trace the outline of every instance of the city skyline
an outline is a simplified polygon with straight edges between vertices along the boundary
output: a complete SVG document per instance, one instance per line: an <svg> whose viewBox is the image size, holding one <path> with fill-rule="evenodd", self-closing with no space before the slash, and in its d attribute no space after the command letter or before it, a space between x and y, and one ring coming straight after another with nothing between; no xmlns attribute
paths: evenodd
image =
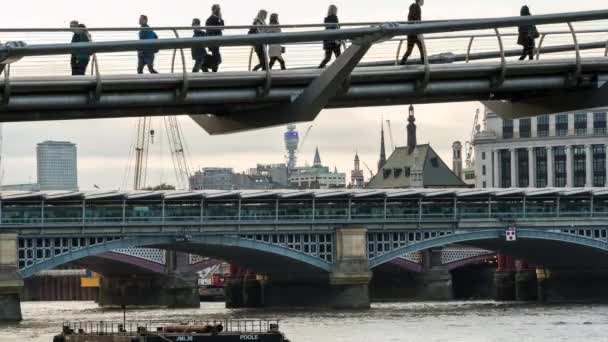
<svg viewBox="0 0 608 342"><path fill-rule="evenodd" d="M3 184L28 182L35 179L35 143L45 140L68 140L79 144L79 183L83 189L91 189L96 185L105 188L123 188L131 142L135 133L134 123L137 119L109 119L84 121L21 123L6 123L4 129L3 166L5 170ZM375 171L379 156L379 134L381 117L392 122L395 145L404 147L407 106L326 110L319 116L300 155L299 164L312 163L315 147L319 146L323 158L329 166L348 173L352 168L355 152ZM11 5L12 11L30 13L27 19L11 16L2 21L4 27L64 27L73 19L81 20L90 27L109 26L136 26L139 14L147 13L153 26L189 24L192 16L206 17L213 1L197 2L188 0L180 3L184 6L168 6L160 1L133 1L126 3L113 0L90 4L85 8L70 0L41 4L37 1L25 0ZM204 167L232 167L239 171L244 171L258 163L283 163L285 151L283 139L284 126L232 135L211 137L184 115L181 119L186 139L192 150L191 164L195 170ZM416 106L420 144L431 143L445 162L451 161L451 147L454 140L466 141L471 130L475 109L482 107L477 102ZM279 12L282 23L297 23L320 22L326 13L328 2L312 0L304 8L292 9L283 2L270 0L247 3L233 0L221 1L227 25L248 24L260 7ZM427 1L423 9L423 19L427 20L463 17L494 17L519 14L520 1L508 0L490 4L477 0L458 1ZM362 1L333 1L338 7L341 21L402 20L406 17L409 2L386 0L372 12ZM603 2L593 0L585 0L574 3L543 0L526 1L535 14L588 10L600 8ZM168 153L163 160L150 158L150 183L173 182L172 165ZM310 124L298 124L298 129L302 135ZM365 170L365 176L369 179L369 172ZM391 145L387 134L387 146ZM7 40L3 34L0 40Z"/></svg>

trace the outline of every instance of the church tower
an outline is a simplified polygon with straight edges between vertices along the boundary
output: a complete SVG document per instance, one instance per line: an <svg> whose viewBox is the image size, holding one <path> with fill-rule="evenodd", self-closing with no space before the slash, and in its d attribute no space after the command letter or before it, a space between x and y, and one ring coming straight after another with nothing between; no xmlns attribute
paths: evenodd
<svg viewBox="0 0 608 342"><path fill-rule="evenodd" d="M378 173L383 168L387 161L386 156L385 142L384 133L384 129L383 120L381 123L381 141L380 154L380 158L378 164Z"/></svg>
<svg viewBox="0 0 608 342"><path fill-rule="evenodd" d="M414 109L413 105L410 105L409 110L407 130L407 140L408 154L412 154L417 145L416 128L414 110Z"/></svg>
<svg viewBox="0 0 608 342"><path fill-rule="evenodd" d="M363 188L365 184L364 183L364 177L363 170L361 170L360 165L360 160L358 154L359 153L356 153L354 161L354 168L351 172L351 187L354 188Z"/></svg>

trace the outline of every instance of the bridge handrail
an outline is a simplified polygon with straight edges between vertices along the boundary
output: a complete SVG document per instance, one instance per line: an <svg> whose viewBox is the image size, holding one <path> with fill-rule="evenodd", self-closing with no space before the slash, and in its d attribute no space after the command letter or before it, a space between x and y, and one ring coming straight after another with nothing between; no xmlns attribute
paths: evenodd
<svg viewBox="0 0 608 342"><path fill-rule="evenodd" d="M408 24L386 25L373 27L301 32L275 33L265 33L253 35L213 36L193 38L147 40L133 40L109 42L97 42L66 44L43 44L9 48L5 46L0 48L0 59L4 60L11 57L16 57L63 54L78 52L94 53L131 51L149 48L154 49L160 49L191 48L195 46L211 47L216 46L234 46L268 44L279 44L327 40L341 40L352 39L375 35L387 38L402 35L413 35L489 29L527 25L536 25L608 19L608 10L542 15L522 17L515 17L434 22L422 22L415 24Z"/></svg>

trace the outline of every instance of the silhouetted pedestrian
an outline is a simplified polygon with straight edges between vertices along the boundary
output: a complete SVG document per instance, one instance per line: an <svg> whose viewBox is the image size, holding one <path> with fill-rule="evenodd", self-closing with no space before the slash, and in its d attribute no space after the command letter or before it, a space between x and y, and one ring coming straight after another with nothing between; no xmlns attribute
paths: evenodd
<svg viewBox="0 0 608 342"><path fill-rule="evenodd" d="M194 64L192 72L201 72L199 71L207 72L209 71L207 67L206 62L208 56L206 48L203 45L198 47L194 47L191 49L192 57L193 61L194 59ZM192 22L193 32L193 37L203 37L207 34L200 28L201 22L199 18L194 18Z"/></svg>
<svg viewBox="0 0 608 342"><path fill-rule="evenodd" d="M219 4L214 4L212 7L212 13L210 17L206 20L205 26L209 27L214 26L222 27L225 25L222 17L221 8ZM222 63L222 59L219 47L210 47L209 50L211 54L207 60L207 65L209 69L214 72L217 72L221 63ZM222 36L222 28L214 29L207 28L206 36Z"/></svg>
<svg viewBox="0 0 608 342"><path fill-rule="evenodd" d="M139 75L143 73L144 66L147 66L149 72L153 74L159 73L154 69L154 63L155 55L159 50L155 48L145 48L138 50L138 66L137 71ZM157 34L153 30L149 29L148 20L147 15L141 15L139 19L139 23L141 28L142 28L139 32L139 40L153 40L158 39Z"/></svg>
<svg viewBox="0 0 608 342"><path fill-rule="evenodd" d="M282 56L284 52L284 47L279 44L274 44L269 46L269 55L270 59L269 66L271 70L275 63L279 61L282 70L286 70L285 62ZM279 27L279 19L277 13L273 13L270 15L269 24L272 27L269 27L266 32L269 33L281 33L282 29Z"/></svg>
<svg viewBox="0 0 608 342"><path fill-rule="evenodd" d="M407 49L400 63L401 65L405 65L408 59L411 55L413 51L414 46L417 46L420 53L421 58L421 62L424 63L424 59L425 57L423 51L422 44L417 35L409 35L407 38ZM421 8L424 4L424 0L417 0L409 8L408 18L408 22L418 22L422 20L422 12Z"/></svg>
<svg viewBox="0 0 608 342"><path fill-rule="evenodd" d="M325 51L325 56L318 68L324 68L331 59L333 53L337 59L341 54L341 42L334 40L327 40L323 42L323 48ZM335 29L339 29L339 20L337 16L338 8L334 5L330 5L328 11L327 17L323 20L326 25L326 30Z"/></svg>
<svg viewBox="0 0 608 342"><path fill-rule="evenodd" d="M89 63L90 59L90 53L86 52L78 52L71 55L71 70L73 76L85 75L87 67ZM77 21L70 22L70 26L74 31L72 38L71 43L75 43L90 42L91 38L84 24L81 24Z"/></svg>
<svg viewBox="0 0 608 342"><path fill-rule="evenodd" d="M535 25L525 25L518 28L518 39L517 44L523 46L522 56L518 60L523 60L527 57L532 61L534 57L535 39L539 37L539 33ZM531 14L528 6L524 6L521 8L520 15L523 16L530 16Z"/></svg>
<svg viewBox="0 0 608 342"><path fill-rule="evenodd" d="M267 11L262 9L258 13L256 17L253 22L253 28L252 26L247 34L256 34L265 32L266 20L268 15ZM253 72L259 70L259 69L266 70L266 53L264 44L259 44L254 46L255 52L258 58L258 64L253 68Z"/></svg>

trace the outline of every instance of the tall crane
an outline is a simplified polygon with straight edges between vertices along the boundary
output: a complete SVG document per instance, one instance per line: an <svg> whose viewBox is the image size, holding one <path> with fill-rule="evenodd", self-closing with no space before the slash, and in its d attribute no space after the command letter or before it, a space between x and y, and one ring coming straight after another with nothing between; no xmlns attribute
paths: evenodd
<svg viewBox="0 0 608 342"><path fill-rule="evenodd" d="M145 187L147 179L147 169L149 150L149 145L152 138L152 141L155 133L151 128L151 117L142 117L138 119L136 138L135 153L134 184L134 190L140 190Z"/></svg>
<svg viewBox="0 0 608 342"><path fill-rule="evenodd" d="M393 134L391 125L391 121L390 120L386 120L387 125L388 127L390 140L391 146L391 152L395 150L395 146L393 138Z"/></svg>
<svg viewBox="0 0 608 342"><path fill-rule="evenodd" d="M474 149L473 148L473 143L476 133L480 130L479 119L480 113L480 109L478 108L475 116L472 130L469 139L465 144L466 156L466 161L465 159L467 169L474 169L473 153Z"/></svg>
<svg viewBox="0 0 608 342"><path fill-rule="evenodd" d="M307 129L301 141L300 140L300 144L298 147L296 154L296 160L302 150L303 147L314 125L311 124Z"/></svg>
<svg viewBox="0 0 608 342"><path fill-rule="evenodd" d="M374 175L372 169L364 162L366 161L362 161L363 164L368 171L369 171L370 175L370 179L373 178Z"/></svg>
<svg viewBox="0 0 608 342"><path fill-rule="evenodd" d="M186 153L182 130L178 120L177 120L176 116L165 116L164 121L166 132L168 138L177 184L177 188L185 190L190 188L189 180L191 175L191 170Z"/></svg>

